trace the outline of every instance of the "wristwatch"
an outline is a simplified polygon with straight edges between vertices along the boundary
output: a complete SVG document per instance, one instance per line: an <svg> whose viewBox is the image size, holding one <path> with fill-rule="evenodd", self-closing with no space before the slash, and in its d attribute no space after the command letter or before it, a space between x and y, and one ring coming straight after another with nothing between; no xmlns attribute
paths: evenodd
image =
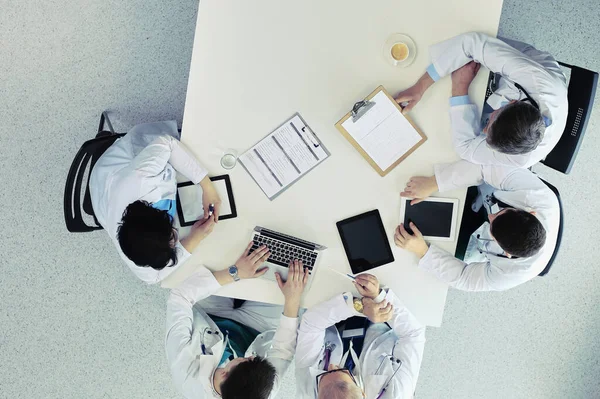
<svg viewBox="0 0 600 399"><path fill-rule="evenodd" d="M228 270L229 274L234 280L235 281L239 281L240 279L239 275L238 274L238 270L237 266L233 265L231 266L230 266Z"/></svg>
<svg viewBox="0 0 600 399"><path fill-rule="evenodd" d="M353 303L354 309L358 312L362 314L363 312L363 304L361 299L357 298L353 298Z"/></svg>

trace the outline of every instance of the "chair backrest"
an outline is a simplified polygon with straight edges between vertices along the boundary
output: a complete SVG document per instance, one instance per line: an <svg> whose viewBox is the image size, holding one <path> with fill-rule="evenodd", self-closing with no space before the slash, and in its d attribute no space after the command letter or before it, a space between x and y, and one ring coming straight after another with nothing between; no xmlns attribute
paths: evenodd
<svg viewBox="0 0 600 399"><path fill-rule="evenodd" d="M102 229L96 219L92 209L88 186L92 168L100 157L118 138L125 134L116 134L110 133L87 141L82 145L75 157L70 167L66 183L64 195L64 212L67 229L71 232L87 232ZM95 225L91 225L85 222L83 217L82 208L85 213L94 218ZM84 176L86 175L86 170L88 177L86 181L84 200L82 201L81 195Z"/></svg>
<svg viewBox="0 0 600 399"><path fill-rule="evenodd" d="M554 186L546 181L540 178L540 180L546 184L551 191L553 191L557 198L559 205L559 227L557 236L556 243L553 253L545 268L538 276L545 276L549 271L554 262L559 250L562 239L564 221L563 204L558 189Z"/></svg>
<svg viewBox="0 0 600 399"><path fill-rule="evenodd" d="M476 186L471 186L467 191L464 205L463 214L459 231L455 255L459 260L464 260L467 248L470 238L474 231L487 221L487 214L482 206L478 212L473 212L472 205L478 199L479 193ZM552 255L545 268L538 276L543 276L547 274L555 260L560 247L562 238L564 221L563 206L559 192L554 186L540 178L541 181L545 183L556 196L559 203L559 228L555 247Z"/></svg>
<svg viewBox="0 0 600 399"><path fill-rule="evenodd" d="M541 162L545 165L551 168L566 174L570 172L573 165L582 142L585 131L591 114L598 81L598 73L582 68L559 62L563 67L570 68L571 72L568 89L568 113L566 126L559 141L552 151Z"/></svg>

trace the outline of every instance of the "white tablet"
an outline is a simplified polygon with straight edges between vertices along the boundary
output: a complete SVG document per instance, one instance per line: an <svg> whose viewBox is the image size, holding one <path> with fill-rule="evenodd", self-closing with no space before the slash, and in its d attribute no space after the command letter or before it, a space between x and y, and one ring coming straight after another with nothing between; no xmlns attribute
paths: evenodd
<svg viewBox="0 0 600 399"><path fill-rule="evenodd" d="M404 223L405 228L412 233L409 222L413 222L423 235L425 239L436 241L455 241L457 218L459 202L458 199L430 197L419 203L414 205L410 205L412 198L401 197L400 216L400 223Z"/></svg>

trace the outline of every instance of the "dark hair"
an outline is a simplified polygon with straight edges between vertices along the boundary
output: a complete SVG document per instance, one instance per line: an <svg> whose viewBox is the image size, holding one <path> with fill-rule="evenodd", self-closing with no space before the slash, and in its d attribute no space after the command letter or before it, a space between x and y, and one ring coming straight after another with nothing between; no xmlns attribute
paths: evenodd
<svg viewBox="0 0 600 399"><path fill-rule="evenodd" d="M128 205L123 214L122 219L117 231L117 236L121 249L126 256L137 265L143 267L150 267L157 270L177 264L177 249L171 244L176 237L171 216L166 211L157 209L147 202L139 200Z"/></svg>
<svg viewBox="0 0 600 399"><path fill-rule="evenodd" d="M534 255L544 246L546 239L546 231L539 220L535 216L528 212L521 210L511 209L504 212L495 218L490 225L490 232L503 250L509 254L520 257L529 257Z"/></svg>
<svg viewBox="0 0 600 399"><path fill-rule="evenodd" d="M265 359L257 356L247 361L238 364L230 371L228 377L221 385L221 395L223 399L267 399L270 395L274 385L276 371L273 365Z"/></svg>
<svg viewBox="0 0 600 399"><path fill-rule="evenodd" d="M496 118L488 129L487 136L487 142L490 147L502 153L511 154L525 154L534 150L542 140L546 127L540 111L532 105L523 101L516 101L503 107Z"/></svg>

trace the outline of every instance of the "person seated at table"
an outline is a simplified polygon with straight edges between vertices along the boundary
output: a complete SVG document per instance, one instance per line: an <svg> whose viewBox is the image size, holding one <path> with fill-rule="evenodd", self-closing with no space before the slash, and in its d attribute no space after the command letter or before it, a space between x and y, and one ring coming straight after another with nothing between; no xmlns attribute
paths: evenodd
<svg viewBox="0 0 600 399"><path fill-rule="evenodd" d="M297 397L314 399L409 398L413 397L422 361L425 341L425 329L390 289L381 289L377 278L369 274L356 275L355 286L363 299L355 298L347 291L307 310L303 315L298 334L295 365L298 390ZM361 326L366 326L366 332Z"/></svg>
<svg viewBox="0 0 600 399"><path fill-rule="evenodd" d="M558 142L565 128L568 110L566 79L557 62L549 53L538 50L527 44L510 40L493 38L482 33L472 33L463 34L434 45L430 49L432 63L416 84L398 94L396 98L406 112L414 108L428 88L442 77L452 73L452 96L450 100L450 114L453 131L453 144L460 157L473 163L503 165L527 168L545 157ZM477 106L471 102L468 96L468 89L481 64L496 74L496 87L484 105L481 119Z"/></svg>
<svg viewBox="0 0 600 399"><path fill-rule="evenodd" d="M233 298L211 296L223 286L239 280L260 277L268 268L259 269L271 253L264 246L250 254L251 242L236 263L228 269L213 272L203 267L171 291L167 304L166 354L174 383L186 398L263 399L275 397L282 379L294 356L297 335L298 315L301 297L309 276L308 272L298 260L290 263L287 281L283 281L280 275L276 273L277 283L285 298L284 306L247 301L239 308L233 309Z"/></svg>
<svg viewBox="0 0 600 399"><path fill-rule="evenodd" d="M428 177L412 177L400 196L416 198L411 204L417 203L437 191L443 192L462 187L486 184L481 186L483 205L489 220L476 230L471 237L464 262L432 244L427 244L417 226L411 223L411 235L402 223L395 231L395 244L416 254L420 257L419 267L432 273L438 278L456 289L467 291L500 291L509 289L532 279L545 269L553 254L556 244L560 221L560 209L558 199L545 183L529 170L521 168L473 164L463 160L453 164L435 165L435 175Z"/></svg>
<svg viewBox="0 0 600 399"><path fill-rule="evenodd" d="M191 253L212 230L218 218L221 201L206 171L178 140L179 135L175 121L138 124L124 136L116 141L98 160L91 173L89 186L92 205L96 218L112 239L121 257L138 278L151 285L163 280L189 258ZM203 197L204 217L193 226L189 235L180 239L174 224L176 208L176 171L202 187ZM214 204L214 213L209 217L209 204Z"/></svg>

